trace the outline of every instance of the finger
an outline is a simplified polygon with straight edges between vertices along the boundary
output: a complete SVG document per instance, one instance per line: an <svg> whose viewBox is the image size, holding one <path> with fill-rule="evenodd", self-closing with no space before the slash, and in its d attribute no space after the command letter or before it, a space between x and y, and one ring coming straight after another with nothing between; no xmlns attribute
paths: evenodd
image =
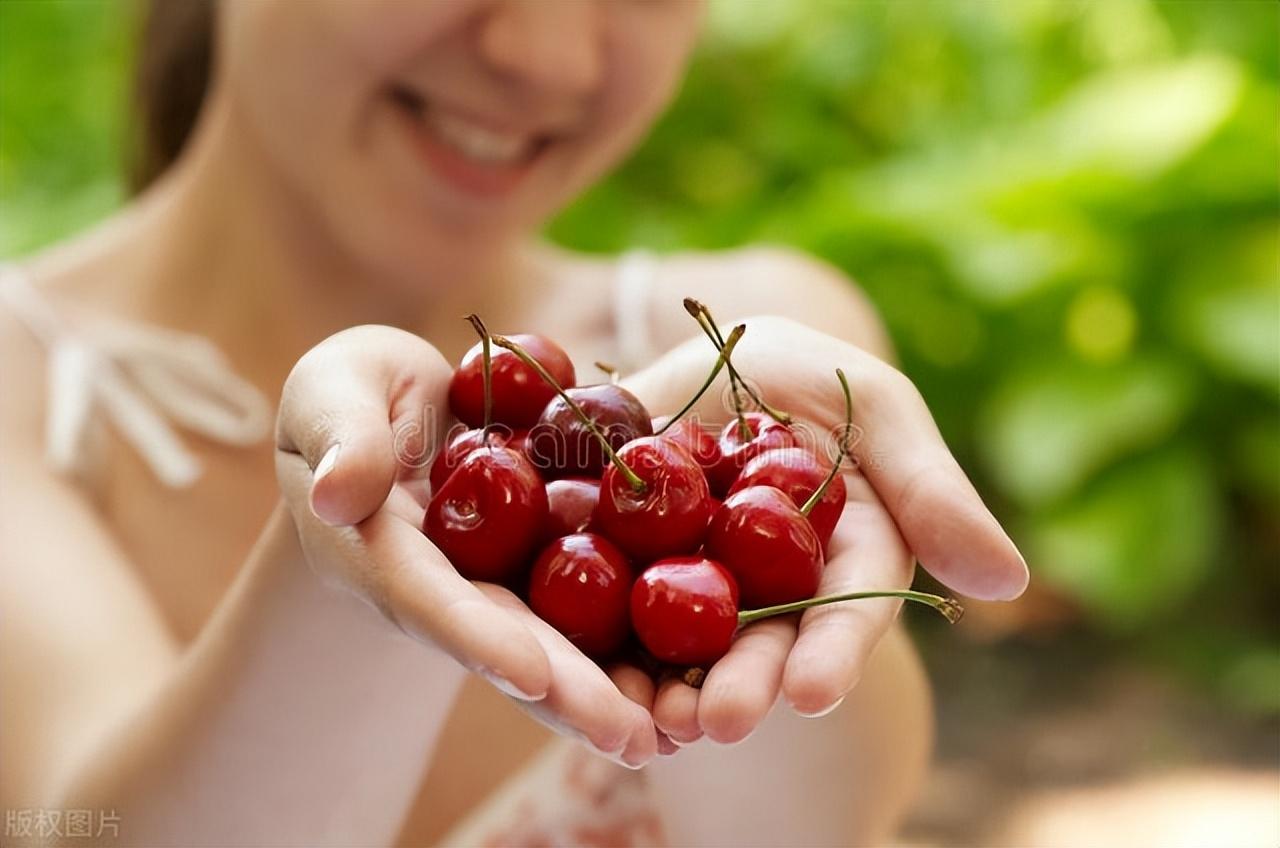
<svg viewBox="0 0 1280 848"><path fill-rule="evenodd" d="M797 639L786 661L782 684L785 698L798 713L809 716L826 714L855 686L871 652L897 616L902 602L889 597L836 603L806 610L801 617ZM914 561L887 511L868 490L865 481L850 478L851 491L863 490L848 506L831 542L831 555L823 574L819 594L881 589L896 590L910 586Z"/></svg>
<svg viewBox="0 0 1280 848"><path fill-rule="evenodd" d="M309 557L334 557L346 563L345 579L407 634L440 648L508 694L526 700L545 699L552 682L552 668L543 646L529 628L484 594L476 585L464 579L414 524L405 522L389 510L380 510L355 528L328 528L312 515L305 518L313 524L300 534L305 546L310 543ZM315 550L317 539L324 550Z"/></svg>
<svg viewBox="0 0 1280 848"><path fill-rule="evenodd" d="M637 768L649 762L657 753L657 743L651 716L648 710L629 699L597 664L585 656L561 634L534 614L509 591L493 585L482 585L482 589L515 618L522 621L537 638L545 651L551 666L551 683L545 699L520 704L528 713L559 732L575 736L585 741L599 753L627 767Z"/></svg>
<svg viewBox="0 0 1280 848"><path fill-rule="evenodd" d="M646 672L632 665L623 663L616 663L606 669L606 673L620 692L626 697L647 711L652 709L656 688L652 679Z"/></svg>
<svg viewBox="0 0 1280 848"><path fill-rule="evenodd" d="M888 364L859 348L786 319L768 316L746 320L748 330L735 350L734 361L743 374L757 382L772 403L831 432L844 425L844 401L833 371L840 366L849 377L854 397L854 419L861 435L854 450L860 468L892 515L915 555L934 576L956 591L980 599L1012 599L1022 593L1029 578L1025 561L983 502L945 444L922 397L911 382ZM624 381L651 408L667 408L692 392L703 371L694 365L707 363L714 354L706 343L696 339L679 346L652 367Z"/></svg>
<svg viewBox="0 0 1280 848"><path fill-rule="evenodd" d="M314 475L307 499L314 514L333 525L355 524L372 514L386 498L403 466L401 461L420 462L442 427L447 408L446 393L450 369L434 347L410 333L387 327L362 326L340 332L311 349L296 364L283 389L277 427L277 451L302 456Z"/></svg>
<svg viewBox="0 0 1280 848"><path fill-rule="evenodd" d="M982 599L1011 599L1021 594L1030 578L1024 559L986 506L947 447L920 393L906 377L879 359L852 346L831 339L830 349L812 353L812 359L843 366L852 383L856 424L861 431L853 450L860 470L892 516L914 555L935 577L958 592ZM811 412L816 424L831 431L843 426L844 404L835 378L816 379L787 382L793 394L786 402ZM771 382L780 384L783 374L776 374Z"/></svg>
<svg viewBox="0 0 1280 848"><path fill-rule="evenodd" d="M625 696L651 713L656 692L655 684L649 674L640 669L628 664L618 663L606 669L608 676ZM668 736L654 727L658 754L662 756L672 756L680 749Z"/></svg>
<svg viewBox="0 0 1280 848"><path fill-rule="evenodd" d="M788 654L796 639L796 624L792 615L784 618L767 619L748 626L737 636L728 653L711 668L702 686L697 705L697 720L707 737L719 743L732 744L744 740L766 717L777 699Z"/></svg>
<svg viewBox="0 0 1280 848"><path fill-rule="evenodd" d="M688 685L678 678L670 678L661 682L658 686L653 708L653 720L657 728L677 744L682 745L690 744L702 737L703 731L697 719L699 691Z"/></svg>

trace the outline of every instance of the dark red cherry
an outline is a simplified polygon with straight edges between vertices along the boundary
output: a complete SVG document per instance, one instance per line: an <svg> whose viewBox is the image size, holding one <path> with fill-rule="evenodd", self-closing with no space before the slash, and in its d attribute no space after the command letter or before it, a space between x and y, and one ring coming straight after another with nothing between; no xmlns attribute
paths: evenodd
<svg viewBox="0 0 1280 848"><path fill-rule="evenodd" d="M730 490L730 495L750 486L762 485L775 487L787 494L798 508L802 508L814 493L821 488L830 471L830 467L808 450L798 447L767 450L749 461ZM837 524L841 518L846 501L846 486L842 476L835 476L809 512L808 518L825 550Z"/></svg>
<svg viewBox="0 0 1280 848"><path fill-rule="evenodd" d="M675 442L661 437L647 436L630 441L617 452L619 458L644 485L640 491L613 465L606 469L601 481L600 501L595 514L596 526L634 560L646 562L666 556L695 553L701 546L711 514L711 496L702 470L685 449Z"/></svg>
<svg viewBox="0 0 1280 848"><path fill-rule="evenodd" d="M532 426L556 392L536 372L509 350L492 350L491 362L493 406L492 413L494 422L517 428ZM452 377L449 388L449 404L453 415L472 428L482 427L484 423L483 362L482 343L477 343L465 355ZM576 379L574 368L567 354L555 343L541 335L524 334L511 337L540 363L565 387L573 386Z"/></svg>
<svg viewBox="0 0 1280 848"><path fill-rule="evenodd" d="M529 605L533 612L565 636L586 655L595 658L604 658L614 653L622 646L629 632L629 603L633 574L625 555L608 539L592 533L576 533L555 540L542 551L532 569L529 586Z"/></svg>
<svg viewBox="0 0 1280 848"><path fill-rule="evenodd" d="M505 446L524 454L528 459L530 431L528 428L521 428L511 431Z"/></svg>
<svg viewBox="0 0 1280 848"><path fill-rule="evenodd" d="M734 575L740 589L742 605L752 608L770 606L812 598L817 591L824 563L821 543L814 528L787 494L778 489L767 486L750 486L730 495L712 517L706 541L706 554L718 561Z"/></svg>
<svg viewBox="0 0 1280 848"><path fill-rule="evenodd" d="M530 451L534 462L547 477L579 476L599 477L607 461L603 448L567 402L557 394L545 407L530 437ZM566 393L594 423L615 451L635 438L652 434L651 420L648 412L635 396L620 386L609 384L596 385L567 389Z"/></svg>
<svg viewBox="0 0 1280 848"><path fill-rule="evenodd" d="M644 570L631 589L630 604L632 628L643 645L655 658L669 663L691 666L709 666L728 652L738 625L738 588L732 575L718 562L702 556L662 558Z"/></svg>
<svg viewBox="0 0 1280 848"><path fill-rule="evenodd" d="M662 437L670 439L684 447L703 469L705 473L714 468L722 461L722 454L716 436L694 418L682 418L662 433ZM666 421L660 418L654 420L654 433L658 432Z"/></svg>
<svg viewBox="0 0 1280 848"><path fill-rule="evenodd" d="M552 539L586 531L590 526L600 495L600 480L588 478L565 478L545 483L549 507L549 515L546 527L547 538Z"/></svg>
<svg viewBox="0 0 1280 848"><path fill-rule="evenodd" d="M447 444L437 455L430 468L429 477L433 494L440 489L465 457L473 450L484 446L483 428L460 431L450 439ZM490 430L490 445L497 447L507 445L510 432L506 427L495 427Z"/></svg>
<svg viewBox="0 0 1280 848"><path fill-rule="evenodd" d="M736 417L723 427L718 441L723 460L708 470L708 477L713 491L719 496L726 494L747 463L756 456L770 449L795 446L796 442L792 429L761 412L754 411L743 413L753 435L744 438L739 421Z"/></svg>
<svg viewBox="0 0 1280 848"><path fill-rule="evenodd" d="M447 557L459 573L469 579L499 582L509 580L525 567L544 536L548 507L544 483L533 467L522 454L504 447L477 449L468 454L428 504L424 521L424 532Z"/></svg>

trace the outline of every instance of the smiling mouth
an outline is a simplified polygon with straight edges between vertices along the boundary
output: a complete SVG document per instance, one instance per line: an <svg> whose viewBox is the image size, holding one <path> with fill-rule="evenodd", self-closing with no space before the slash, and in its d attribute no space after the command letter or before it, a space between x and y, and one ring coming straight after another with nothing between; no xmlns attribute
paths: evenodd
<svg viewBox="0 0 1280 848"><path fill-rule="evenodd" d="M495 169L520 169L532 162L552 140L545 135L497 130L491 126L486 126L456 112L436 107L412 89L396 85L391 90L392 101L412 121L423 136L473 165Z"/></svg>

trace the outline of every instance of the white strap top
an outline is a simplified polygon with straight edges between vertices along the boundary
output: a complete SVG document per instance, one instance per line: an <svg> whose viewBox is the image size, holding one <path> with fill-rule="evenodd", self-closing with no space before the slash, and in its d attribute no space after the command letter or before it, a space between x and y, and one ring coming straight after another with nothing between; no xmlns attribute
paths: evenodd
<svg viewBox="0 0 1280 848"><path fill-rule="evenodd" d="M75 474L91 464L89 431L106 419L138 452L160 482L174 489L189 486L201 475L200 462L170 426L170 421L220 443L239 446L258 443L268 434L273 414L271 403L257 388L237 375L221 351L200 336L97 315L83 327L69 325L22 272L10 267L0 269L0 298L49 350L47 370L46 457L57 472Z"/></svg>
<svg viewBox="0 0 1280 848"><path fill-rule="evenodd" d="M68 323L17 267L0 267L0 299L49 350L45 456L56 471L77 476L93 464L91 431L106 420L139 454L159 481L170 488L183 488L195 482L201 474L200 462L171 426L171 422L222 444L246 446L258 443L268 434L273 416L272 404L256 387L237 375L222 352L202 336L96 315L82 326ZM619 260L612 303L622 368L629 370L646 365L655 355L648 310L658 260L646 251L632 251Z"/></svg>

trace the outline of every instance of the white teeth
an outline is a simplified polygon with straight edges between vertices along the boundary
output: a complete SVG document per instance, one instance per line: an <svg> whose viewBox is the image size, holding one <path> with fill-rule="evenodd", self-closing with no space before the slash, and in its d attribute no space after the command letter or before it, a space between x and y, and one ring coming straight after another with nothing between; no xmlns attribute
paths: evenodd
<svg viewBox="0 0 1280 848"><path fill-rule="evenodd" d="M532 139L524 135L515 136L502 134L480 126L457 116L428 108L425 117L426 122L439 139L468 157L486 163L509 163L524 157L533 145Z"/></svg>

